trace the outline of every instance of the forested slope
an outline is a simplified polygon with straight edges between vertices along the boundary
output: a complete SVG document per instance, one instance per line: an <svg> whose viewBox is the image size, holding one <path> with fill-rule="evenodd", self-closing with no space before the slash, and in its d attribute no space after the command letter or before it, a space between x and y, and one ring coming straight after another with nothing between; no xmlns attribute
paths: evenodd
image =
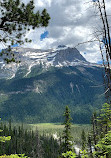
<svg viewBox="0 0 111 158"><path fill-rule="evenodd" d="M7 80L3 80L5 79L0 80L0 114L2 118L7 120L10 118L15 121L24 121L29 123L42 122L61 122L62 118L63 110L66 105L70 105L69 106L71 110L71 115L73 119L73 122L78 123L89 123L92 112L96 109L100 109L103 102L104 104L104 95L102 95L104 92L103 80L102 75L102 68L94 66L72 66L59 68L51 67L46 70L41 67L41 64L32 68L31 72L25 77L26 70L21 67L16 74L15 78Z"/></svg>

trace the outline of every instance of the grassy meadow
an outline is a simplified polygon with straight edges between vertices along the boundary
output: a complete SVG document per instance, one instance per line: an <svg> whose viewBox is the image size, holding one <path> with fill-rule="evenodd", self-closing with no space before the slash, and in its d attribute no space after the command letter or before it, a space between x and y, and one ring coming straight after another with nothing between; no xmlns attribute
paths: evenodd
<svg viewBox="0 0 111 158"><path fill-rule="evenodd" d="M49 135L49 136L51 135L59 137L61 134L62 136L62 133L64 129L64 125L62 125L58 123L59 124L55 123L42 123L38 124L30 124L28 125L30 129L34 130L35 132L37 128L38 131L40 132L38 133L42 135L43 133ZM76 143L80 143L82 130L84 130L86 134L86 137L91 130L91 125L87 124L72 124L71 131L73 138L73 139Z"/></svg>
<svg viewBox="0 0 111 158"><path fill-rule="evenodd" d="M17 123L12 123L12 129L15 125L16 127L23 126L24 129L32 130L36 132L37 129L40 135L46 134L45 135L49 136L53 135L56 138L58 138L60 135L61 137L64 129L64 125L63 125L60 123L41 123L35 124ZM92 132L91 131L91 125L89 124L72 124L71 127L71 132L73 139L73 141L77 144L79 144L81 140L81 136L82 130L84 130L87 137L88 133ZM8 127L8 122L2 122L5 123Z"/></svg>

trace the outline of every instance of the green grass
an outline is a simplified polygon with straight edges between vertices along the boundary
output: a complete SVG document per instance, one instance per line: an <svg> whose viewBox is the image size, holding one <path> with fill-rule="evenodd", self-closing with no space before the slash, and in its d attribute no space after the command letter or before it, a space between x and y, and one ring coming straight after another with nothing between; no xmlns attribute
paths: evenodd
<svg viewBox="0 0 111 158"><path fill-rule="evenodd" d="M43 133L50 135L57 134L58 138L61 134L62 136L62 133L64 129L64 125L62 125L58 123L59 124L55 123L42 123L38 124L31 124L29 125L30 129L34 130L35 132L37 128L39 132L42 136ZM87 124L72 124L71 131L73 137L73 141L77 142L75 143L80 143L82 130L84 130L86 134L86 137L91 130L91 125Z"/></svg>
<svg viewBox="0 0 111 158"><path fill-rule="evenodd" d="M58 135L57 136L57 137L62 136L63 131L64 129L64 125L61 125L61 123L45 123L31 124L27 124L25 123L23 124L24 129L32 130L36 132L36 130L38 130L40 135L46 134L46 135L50 136L54 134ZM73 138L73 140L76 144L80 144L81 140L81 136L82 130L84 130L87 137L88 135L88 133L91 132L91 125L89 124L72 124L71 127L71 134ZM22 125L21 123L12 123L12 129L15 125L17 127ZM6 123L7 127L8 126L8 122L3 122Z"/></svg>

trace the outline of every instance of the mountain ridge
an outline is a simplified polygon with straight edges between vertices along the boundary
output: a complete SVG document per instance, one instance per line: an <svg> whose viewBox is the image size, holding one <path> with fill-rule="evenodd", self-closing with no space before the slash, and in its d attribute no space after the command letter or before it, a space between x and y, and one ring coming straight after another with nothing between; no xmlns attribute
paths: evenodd
<svg viewBox="0 0 111 158"><path fill-rule="evenodd" d="M94 66L99 66L99 65L91 63L87 61L86 60L80 53L76 48L72 48L62 45L61 45L57 47L59 48L54 49L42 50L38 49L26 48L16 47L12 48L12 52L13 50L15 54L15 58L17 61L21 61L21 63L17 64L16 63L12 63L8 64L8 65L3 62L3 59L0 63L0 78L10 78L8 79L15 77L15 75L19 68L24 67L27 69L27 74L24 76L26 76L31 72L31 68L34 66L41 64L44 69L47 69L52 66L57 67L61 67L66 66L64 67L71 66L81 65Z"/></svg>
<svg viewBox="0 0 111 158"><path fill-rule="evenodd" d="M37 50L38 54L36 54L34 49L32 52L27 49L21 49L25 52L20 56L21 52L16 54L21 58L21 65L13 70L13 67L9 67L9 64L5 70L6 70L8 74L10 68L13 73L13 77L4 79L5 78L0 79L0 115L4 120L10 119L10 118L14 121L19 121L31 123L46 122L63 122L62 117L65 106L68 104L71 110L71 114L74 123L89 123L91 114L95 110L99 110L104 102L104 86L99 86L103 84L102 74L103 68L95 65L88 62L80 55L79 51L73 48L59 47L58 50L49 52L47 49L46 53L41 50ZM56 66L48 64L48 66L41 62L38 62L38 57L43 59L42 60L47 62L49 55L53 54L51 61L57 61L52 59L57 59L60 61L55 63ZM73 64L64 64L64 61L69 61L69 63L73 62ZM76 51L75 55L73 51ZM54 57L57 55L57 58ZM27 50L29 51L27 54ZM1 69L1 71L5 69ZM27 55L30 54L30 56Z"/></svg>

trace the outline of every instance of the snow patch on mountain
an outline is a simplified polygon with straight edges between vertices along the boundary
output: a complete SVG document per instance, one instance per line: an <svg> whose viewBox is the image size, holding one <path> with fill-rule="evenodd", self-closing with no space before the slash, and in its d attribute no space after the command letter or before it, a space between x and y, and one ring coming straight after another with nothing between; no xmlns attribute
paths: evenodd
<svg viewBox="0 0 111 158"><path fill-rule="evenodd" d="M5 65L3 61L0 61L0 70L2 73L2 75L0 77L1 78L7 77L8 75L8 79L9 79L13 78L20 67L24 67L25 66L27 67L27 71L24 77L28 77L26 76L31 73L31 71L32 67L37 66L35 65L41 64L43 68L47 69L51 66L57 67L61 67L66 66L64 67L73 66L79 66L77 65L86 66L91 66L94 64L89 63L80 53L76 48L71 48L63 45L59 45L57 49L52 49L44 50L28 48L14 47L13 50L15 53L15 57L22 62L19 64L12 63L7 65L7 64ZM3 76L3 72L4 71L5 74ZM2 68L3 70L2 72ZM7 73L8 72L10 73Z"/></svg>

